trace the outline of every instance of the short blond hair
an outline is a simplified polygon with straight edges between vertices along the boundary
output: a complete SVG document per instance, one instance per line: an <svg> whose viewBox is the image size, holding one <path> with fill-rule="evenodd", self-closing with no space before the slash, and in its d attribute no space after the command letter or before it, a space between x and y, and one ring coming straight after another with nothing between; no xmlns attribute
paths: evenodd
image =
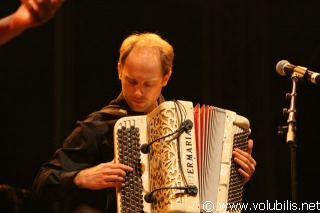
<svg viewBox="0 0 320 213"><path fill-rule="evenodd" d="M129 36L123 41L119 51L120 55L119 58L119 62L122 66L123 65L127 57L134 47L145 47L152 48L158 50L162 66L163 74L164 75L172 71L172 70L174 55L173 47L165 40L158 35L159 34L152 33L146 32L148 33L134 33Z"/></svg>

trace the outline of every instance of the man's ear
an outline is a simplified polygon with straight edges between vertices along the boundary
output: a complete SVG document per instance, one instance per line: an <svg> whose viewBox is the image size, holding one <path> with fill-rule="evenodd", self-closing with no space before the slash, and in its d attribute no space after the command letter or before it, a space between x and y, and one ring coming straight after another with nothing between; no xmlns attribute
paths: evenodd
<svg viewBox="0 0 320 213"><path fill-rule="evenodd" d="M171 69L164 77L162 85L163 87L166 86L171 76L172 72Z"/></svg>
<svg viewBox="0 0 320 213"><path fill-rule="evenodd" d="M122 71L122 67L120 63L118 63L118 78L121 79Z"/></svg>

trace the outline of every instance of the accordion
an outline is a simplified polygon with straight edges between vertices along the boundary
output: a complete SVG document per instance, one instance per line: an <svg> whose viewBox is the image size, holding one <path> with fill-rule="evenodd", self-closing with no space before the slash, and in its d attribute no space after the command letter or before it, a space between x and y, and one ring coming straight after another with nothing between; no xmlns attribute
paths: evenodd
<svg viewBox="0 0 320 213"><path fill-rule="evenodd" d="M246 151L248 137L250 133L249 120L231 111L211 106L201 105L193 106L192 102L175 100L162 103L157 108L147 115L123 117L116 122L114 130L114 143L115 161L132 167L134 171L128 172L125 178L125 186L117 189L117 204L118 212L170 213L177 212L195 213L204 212L241 212L240 207L243 191L243 180L238 171L237 165L233 162L232 153L233 149L238 148Z"/></svg>

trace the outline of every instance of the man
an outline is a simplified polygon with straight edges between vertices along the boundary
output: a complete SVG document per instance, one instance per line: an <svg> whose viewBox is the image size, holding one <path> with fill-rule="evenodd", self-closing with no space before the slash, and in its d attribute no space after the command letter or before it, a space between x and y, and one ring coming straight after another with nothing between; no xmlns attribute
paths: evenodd
<svg viewBox="0 0 320 213"><path fill-rule="evenodd" d="M6 43L26 30L33 27L37 26L46 22L53 17L56 11L65 0L21 0L21 4L19 8L12 14L0 19L0 45L4 44Z"/></svg>
<svg viewBox="0 0 320 213"><path fill-rule="evenodd" d="M64 143L63 147L56 152L52 160L48 163L43 164L35 181L34 188L35 194L40 197L62 197L78 195L83 192L92 192L95 190L103 190L107 189L108 201L111 201L110 206L115 205L114 192L111 191L114 187L123 185L125 174L133 169L123 164L115 164L113 160L114 159L113 130L115 122L121 117L148 114L160 104L164 99L161 94L162 88L167 85L171 75L174 53L172 46L158 35L151 33L143 33L141 34L134 34L125 39L121 45L118 66L118 74L122 87L122 92L117 99L113 100L110 104L101 110L93 113L83 122L79 122L77 127ZM249 142L248 153L238 150L234 152L235 160L240 166L239 172L243 175L245 182L249 181L255 169L256 162L251 155L253 143L251 139ZM109 212L114 211L115 207L109 207Z"/></svg>

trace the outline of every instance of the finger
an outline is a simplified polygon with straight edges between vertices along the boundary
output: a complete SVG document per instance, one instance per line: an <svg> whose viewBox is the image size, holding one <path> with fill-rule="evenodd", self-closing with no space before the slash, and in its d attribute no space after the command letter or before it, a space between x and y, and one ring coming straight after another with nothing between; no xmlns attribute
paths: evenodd
<svg viewBox="0 0 320 213"><path fill-rule="evenodd" d="M24 1L23 4L25 6L29 13L31 17L33 22L37 25L37 24L41 23L41 17L38 12L39 9L37 4L33 1Z"/></svg>
<svg viewBox="0 0 320 213"><path fill-rule="evenodd" d="M113 176L113 175L118 177L122 177L126 176L126 172L121 169L113 169L109 168L105 170L103 174L103 175L108 176Z"/></svg>
<svg viewBox="0 0 320 213"><path fill-rule="evenodd" d="M256 165L256 162L253 157L249 153L244 151L237 148L233 151L233 154L234 156L239 158L243 161L249 160L251 164Z"/></svg>
<svg viewBox="0 0 320 213"><path fill-rule="evenodd" d="M248 155L245 157L242 155L237 154L233 155L236 157L234 159L236 163L248 172L250 173L248 174L253 174L253 173L255 170L256 162L252 157L250 154L249 156L247 152L246 154Z"/></svg>
<svg viewBox="0 0 320 213"><path fill-rule="evenodd" d="M104 187L104 188L117 187L123 187L126 185L124 183L116 182L109 182L105 184Z"/></svg>
<svg viewBox="0 0 320 213"><path fill-rule="evenodd" d="M251 140L248 140L248 145L247 152L251 155L252 154L253 144L253 140L249 139Z"/></svg>
<svg viewBox="0 0 320 213"><path fill-rule="evenodd" d="M56 7L55 9L55 5L52 5L50 0L30 0L22 2L24 3L24 4L28 9L31 15L34 22L39 24L44 22L50 19L54 14Z"/></svg>
<svg viewBox="0 0 320 213"><path fill-rule="evenodd" d="M244 183L247 183L250 179L251 176L242 169L240 168L239 167L238 172L243 176L244 180L243 179Z"/></svg>
<svg viewBox="0 0 320 213"><path fill-rule="evenodd" d="M103 180L105 182L117 182L122 183L126 180L121 176L115 175L106 175Z"/></svg>
<svg viewBox="0 0 320 213"><path fill-rule="evenodd" d="M56 11L64 2L64 0L37 0L38 4L38 5L42 11L43 9L44 13L46 10L46 16L50 16L52 17Z"/></svg>
<svg viewBox="0 0 320 213"><path fill-rule="evenodd" d="M41 21L45 21L52 17L53 15L53 5L52 5L50 0L36 0L37 4L37 13L40 18Z"/></svg>
<svg viewBox="0 0 320 213"><path fill-rule="evenodd" d="M116 161L114 160L108 163L106 163L106 166L111 168L116 169L118 168L123 170L126 171L132 171L133 169L133 168L124 164L118 163L113 163Z"/></svg>
<svg viewBox="0 0 320 213"><path fill-rule="evenodd" d="M240 169L244 172L240 173L245 177L249 176L249 178L252 176L255 171L255 164L251 163L250 162L248 159L242 160L240 158L236 157L234 159L235 163L236 163L241 167ZM246 174L242 173L245 172Z"/></svg>
<svg viewBox="0 0 320 213"><path fill-rule="evenodd" d="M251 174L252 172L253 167L252 164L249 163L247 159L247 161L244 161L240 159L237 157L235 157L234 160L246 173Z"/></svg>
<svg viewBox="0 0 320 213"><path fill-rule="evenodd" d="M240 174L244 179L244 183L247 183L250 179L253 173L253 171L249 169L251 168L245 165L241 164L241 162L236 162L241 168L238 169L238 171ZM235 159L235 161L238 161L238 159Z"/></svg>
<svg viewBox="0 0 320 213"><path fill-rule="evenodd" d="M116 175L124 177L125 176L127 172L129 172L133 170L131 167L121 164L115 164L110 162L108 163L103 163L99 165L102 167L105 176L106 175Z"/></svg>
<svg viewBox="0 0 320 213"><path fill-rule="evenodd" d="M133 168L129 166L122 164L118 164L118 168L119 168L125 171L133 171Z"/></svg>

